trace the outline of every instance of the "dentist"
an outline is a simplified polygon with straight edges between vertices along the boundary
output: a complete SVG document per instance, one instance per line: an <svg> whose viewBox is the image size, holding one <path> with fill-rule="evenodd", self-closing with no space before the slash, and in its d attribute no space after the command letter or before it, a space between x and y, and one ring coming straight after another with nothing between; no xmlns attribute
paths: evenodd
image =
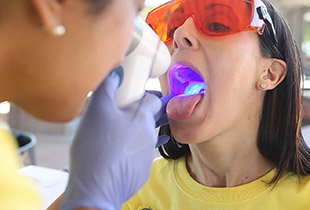
<svg viewBox="0 0 310 210"><path fill-rule="evenodd" d="M118 75L109 72L115 67L120 64L130 43L134 19L139 10L143 8L144 0L28 0L24 1L16 0L0 0L0 38L1 42L0 55L0 68L1 101L10 101L39 119L55 122L65 122L71 120L82 112L88 92L94 91L72 145L69 183L64 198L61 209L117 209L142 186L148 177L152 161L152 153L157 142L154 115L158 115L161 105L161 100L152 94L147 93L142 99L122 110L118 109L115 104L113 98L119 82ZM6 126L1 122L0 135L0 162L2 169L0 176L0 209L22 209L26 210L41 209L40 200L29 182L17 174L18 164L18 158L16 154L16 145Z"/></svg>

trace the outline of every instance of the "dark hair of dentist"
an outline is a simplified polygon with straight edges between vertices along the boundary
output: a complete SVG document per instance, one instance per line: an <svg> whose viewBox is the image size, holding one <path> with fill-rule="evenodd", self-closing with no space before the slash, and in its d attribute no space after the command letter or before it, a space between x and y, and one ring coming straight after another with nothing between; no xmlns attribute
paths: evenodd
<svg viewBox="0 0 310 210"><path fill-rule="evenodd" d="M157 139L155 128L154 114L160 109L161 103L158 97L147 93L139 102L129 105L125 110L119 110L116 106L113 98L119 82L118 76L109 72L121 63L130 44L134 20L139 10L143 8L144 0L21 0L0 0L0 38L1 46L0 53L1 75L0 79L1 91L0 95L1 101L8 101L16 105L35 117L45 121L58 122L66 122L78 116L83 109L89 92L95 91L85 112L71 148L70 175L68 187L65 193L65 198L61 208L66 209L90 208L97 209L116 209L135 192L147 179L153 156L149 154L154 150ZM0 163L2 167L0 178L0 209L42 209L40 198L29 181L17 174L18 160L16 153L16 146L6 126L1 122L0 137ZM142 134L144 141L135 137Z"/></svg>
<svg viewBox="0 0 310 210"><path fill-rule="evenodd" d="M298 49L288 25L278 10L274 8L268 0L262 0L268 10L270 17L262 34L244 30L223 36L216 36L207 30L213 29L225 32L235 15L239 15L243 4L252 8L260 0L221 0L179 0L161 7L150 12L148 23L152 25L155 32L161 20L166 18L168 27L171 20L171 28L175 28L173 39L169 42L169 33L165 38L171 48L172 62L185 65L195 69L203 78L207 85L206 93L202 96L177 96L168 103L167 110L169 125L161 128L160 133L170 135L170 141L159 148L162 157L154 162L150 178L141 190L123 206L123 209L230 209L294 209L305 210L310 208L310 151L301 134L302 66ZM223 25L206 25L211 20L220 21ZM167 83L163 80L164 89L168 92ZM237 10L226 13L236 5ZM165 16L163 11L168 12L170 16ZM208 10L213 16L207 16ZM226 15L215 15L221 12ZM224 16L224 21L219 18ZM230 17L227 21L225 17Z"/></svg>

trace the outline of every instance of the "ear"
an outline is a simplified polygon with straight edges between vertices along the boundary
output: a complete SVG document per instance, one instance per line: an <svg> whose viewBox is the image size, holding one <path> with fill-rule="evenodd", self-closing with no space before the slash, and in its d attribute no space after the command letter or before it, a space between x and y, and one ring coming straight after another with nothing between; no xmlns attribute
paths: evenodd
<svg viewBox="0 0 310 210"><path fill-rule="evenodd" d="M258 82L257 83L257 88L263 90L271 90L277 87L284 79L286 75L287 71L287 67L286 63L282 60L278 59L271 59L271 63L269 65L267 69L262 70L260 78Z"/></svg>
<svg viewBox="0 0 310 210"><path fill-rule="evenodd" d="M62 30L58 27L63 27L62 23L61 22L61 17L63 0L30 0L41 24L43 29L50 34L57 36L57 31L54 30ZM64 30L64 28L61 29Z"/></svg>

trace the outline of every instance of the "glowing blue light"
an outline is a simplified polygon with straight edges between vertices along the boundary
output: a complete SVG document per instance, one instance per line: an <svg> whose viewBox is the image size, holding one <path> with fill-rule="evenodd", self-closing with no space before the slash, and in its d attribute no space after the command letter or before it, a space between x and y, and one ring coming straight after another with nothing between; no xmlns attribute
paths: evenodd
<svg viewBox="0 0 310 210"><path fill-rule="evenodd" d="M206 90L206 85L205 83L191 82L186 89L184 93L184 95L191 95L200 94L204 94Z"/></svg>
<svg viewBox="0 0 310 210"><path fill-rule="evenodd" d="M207 86L203 79L197 72L186 66L181 65L179 64L175 64L170 70L169 78L170 80L170 85L171 93L176 96L177 95L187 95L204 94L207 90Z"/></svg>

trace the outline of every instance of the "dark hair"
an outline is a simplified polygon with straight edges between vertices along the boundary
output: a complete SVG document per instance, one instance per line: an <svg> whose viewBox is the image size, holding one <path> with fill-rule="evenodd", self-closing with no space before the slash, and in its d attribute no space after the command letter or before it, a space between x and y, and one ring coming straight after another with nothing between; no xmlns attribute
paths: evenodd
<svg viewBox="0 0 310 210"><path fill-rule="evenodd" d="M276 183L284 173L289 171L300 176L310 174L310 149L306 144L302 136L301 131L302 115L301 117L302 104L302 93L300 85L302 80L302 64L298 48L294 40L290 29L280 12L273 7L269 1L263 0L267 7L273 21L276 32L277 44L272 37L272 29L267 26L264 34L259 37L261 53L264 57L281 59L286 62L287 68L287 73L285 78L282 83L277 86L274 90L267 91L264 100L262 115L258 132L257 143L258 148L261 154L274 164L278 172L271 183ZM159 136L164 133L171 136L169 142L159 148L159 152L164 158L171 159L176 159L191 152L188 145L178 143L172 136L169 126L165 126L160 128Z"/></svg>

